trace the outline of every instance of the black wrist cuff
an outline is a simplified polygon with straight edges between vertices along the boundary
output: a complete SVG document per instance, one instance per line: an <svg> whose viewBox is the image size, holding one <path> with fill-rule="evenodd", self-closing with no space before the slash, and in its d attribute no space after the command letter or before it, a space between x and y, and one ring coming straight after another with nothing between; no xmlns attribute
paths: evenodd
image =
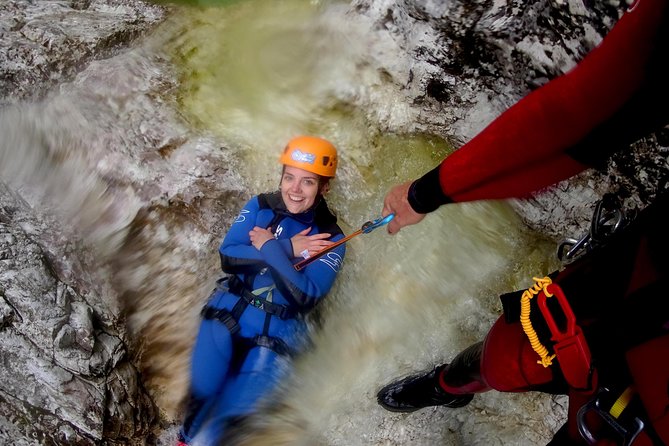
<svg viewBox="0 0 669 446"><path fill-rule="evenodd" d="M452 203L454 201L449 197L442 193L439 177L439 165L422 177L413 182L410 187L408 193L408 201L415 212L425 214L433 211L444 204Z"/></svg>

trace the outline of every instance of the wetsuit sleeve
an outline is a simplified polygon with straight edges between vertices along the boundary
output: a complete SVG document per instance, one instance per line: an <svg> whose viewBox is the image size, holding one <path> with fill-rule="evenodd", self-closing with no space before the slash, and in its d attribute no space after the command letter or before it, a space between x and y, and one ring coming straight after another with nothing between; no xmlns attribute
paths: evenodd
<svg viewBox="0 0 669 446"><path fill-rule="evenodd" d="M235 274L239 273L244 274L256 272L266 266L263 258L255 247L253 247L249 236L249 233L256 224L256 218L259 211L259 205L257 197L253 197L243 208L231 226L222 243L219 248L219 252L221 259L221 264L223 271L229 274Z"/></svg>
<svg viewBox="0 0 669 446"><path fill-rule="evenodd" d="M282 239L278 241L282 247L284 251L288 256L288 257L293 258L294 256L294 251L291 239Z"/></svg>
<svg viewBox="0 0 669 446"><path fill-rule="evenodd" d="M345 244L341 245L329 252L300 271L295 270L293 263L284 251L277 240L268 240L259 251L269 266L277 287L283 295L293 299L297 305L303 308L311 308L321 298L329 292L342 265L345 254ZM330 239L336 241L343 238L343 234L338 234Z"/></svg>
<svg viewBox="0 0 669 446"><path fill-rule="evenodd" d="M407 198L414 209L424 214L446 203L490 199L525 197L536 191L570 177L610 156L612 151L624 148L639 138L665 124L669 117L666 112L667 88L667 0L639 0L618 22L600 44L569 72L551 81L528 95L502 114L469 142L444 160L439 166L412 184Z"/></svg>

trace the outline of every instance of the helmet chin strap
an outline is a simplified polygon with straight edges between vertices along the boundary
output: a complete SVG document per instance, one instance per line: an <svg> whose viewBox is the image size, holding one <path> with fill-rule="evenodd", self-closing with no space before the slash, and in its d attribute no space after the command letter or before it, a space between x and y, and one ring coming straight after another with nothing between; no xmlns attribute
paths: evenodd
<svg viewBox="0 0 669 446"><path fill-rule="evenodd" d="M309 210L313 210L322 202L324 198L323 194L319 192L315 198L313 203Z"/></svg>

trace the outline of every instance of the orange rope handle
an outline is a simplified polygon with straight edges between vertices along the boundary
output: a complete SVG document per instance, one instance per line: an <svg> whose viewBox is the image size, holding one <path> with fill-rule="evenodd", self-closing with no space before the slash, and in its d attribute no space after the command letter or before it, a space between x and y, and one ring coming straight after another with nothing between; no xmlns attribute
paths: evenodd
<svg viewBox="0 0 669 446"><path fill-rule="evenodd" d="M362 228L345 237L325 247L311 256L304 259L294 265L294 268L299 271L328 252L337 247L345 243L354 237L363 233Z"/></svg>
<svg viewBox="0 0 669 446"><path fill-rule="evenodd" d="M542 358L536 363L541 364L545 367L552 365L552 361L555 357L555 354L549 355L548 349L541 343L535 330L534 329L530 320L530 313L531 311L530 302L533 297L543 291L547 298L553 295L547 291L547 287L553 282L549 277L539 278L534 277L535 284L524 292L521 298L521 307L520 320L522 327L530 342L532 349Z"/></svg>

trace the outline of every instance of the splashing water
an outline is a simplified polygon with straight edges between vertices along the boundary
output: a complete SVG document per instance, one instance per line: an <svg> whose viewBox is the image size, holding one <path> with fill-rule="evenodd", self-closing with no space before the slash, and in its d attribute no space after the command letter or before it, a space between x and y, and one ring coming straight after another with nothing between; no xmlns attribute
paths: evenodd
<svg viewBox="0 0 669 446"><path fill-rule="evenodd" d="M329 200L347 234L380 215L384 193L391 186L424 173L453 149L441 138L413 132L417 111L403 103L399 88L385 79L373 55L401 51L375 39L362 19L348 12L343 2L253 0L226 3L225 7L182 7L138 49L91 66L42 109L0 115L1 134L11 136L1 143L2 176L19 185L39 185L34 193L61 202L63 212L91 235L122 280L131 331L144 342L142 356L147 384L165 415L178 421L178 405L187 388L188 349L196 332L197 314L216 275L216 247L238 209L250 195L276 188L279 177L278 156L284 142L296 133L313 133L331 139L340 150L340 167ZM315 346L296 361L294 373L251 424L241 443L257 445L545 444L559 424L563 409L542 395L485 393L461 410L429 409L407 416L386 412L376 405L375 392L391 379L444 362L483 337L501 311L496 295L530 285L532 276L550 272L552 247L528 232L505 203L477 203L445 207L391 238L383 228L350 241L344 267L331 294L309 319Z"/></svg>
<svg viewBox="0 0 669 446"><path fill-rule="evenodd" d="M549 267L544 256L551 248L530 237L506 205L487 203L449 208L427 218L419 227L406 229L393 239L379 231L350 242L345 267L328 301L320 308L314 330L315 348L298 361L294 376L266 411L256 418L246 440L247 444L392 444L435 444L475 443L484 439L520 444L517 428L525 424L528 445L547 439L558 421L532 421L529 413L545 410L546 400L515 396L511 407L506 400L488 396L460 412L443 411L425 432L421 428L429 417L419 417L418 427L408 418L385 413L375 404L375 391L391 378L445 361L470 344L481 339L501 311L495 295L527 285L535 269L545 272ZM337 3L277 2L249 1L236 8L192 10L180 18L186 23L171 42L182 71L181 106L194 124L211 130L239 148L243 175L250 176L257 191L275 187L277 169L273 158L288 137L298 132L317 133L334 141L341 151L341 168L330 199L348 233L379 214L385 190L402 179L413 178L437 163L451 148L438 138L413 134L384 134L382 128L388 125L400 130L410 128L415 112L398 104L399 92L382 78L372 61L375 43L366 38L365 27L344 13ZM379 113L363 113L372 96ZM381 115L387 118L383 123L373 120ZM495 428L496 418L504 428Z"/></svg>
<svg viewBox="0 0 669 446"><path fill-rule="evenodd" d="M112 188L98 176L90 172L85 152L86 135L92 136L86 127L82 116L65 102L56 99L49 107L42 109L37 106L24 106L8 108L0 112L0 132L3 136L0 145L0 178L14 187L20 188L23 195L31 198L32 203L57 203L51 210L76 226L102 256L109 256L119 248L126 235L125 231L139 209L140 202L130 189ZM77 132L81 137L73 137Z"/></svg>

